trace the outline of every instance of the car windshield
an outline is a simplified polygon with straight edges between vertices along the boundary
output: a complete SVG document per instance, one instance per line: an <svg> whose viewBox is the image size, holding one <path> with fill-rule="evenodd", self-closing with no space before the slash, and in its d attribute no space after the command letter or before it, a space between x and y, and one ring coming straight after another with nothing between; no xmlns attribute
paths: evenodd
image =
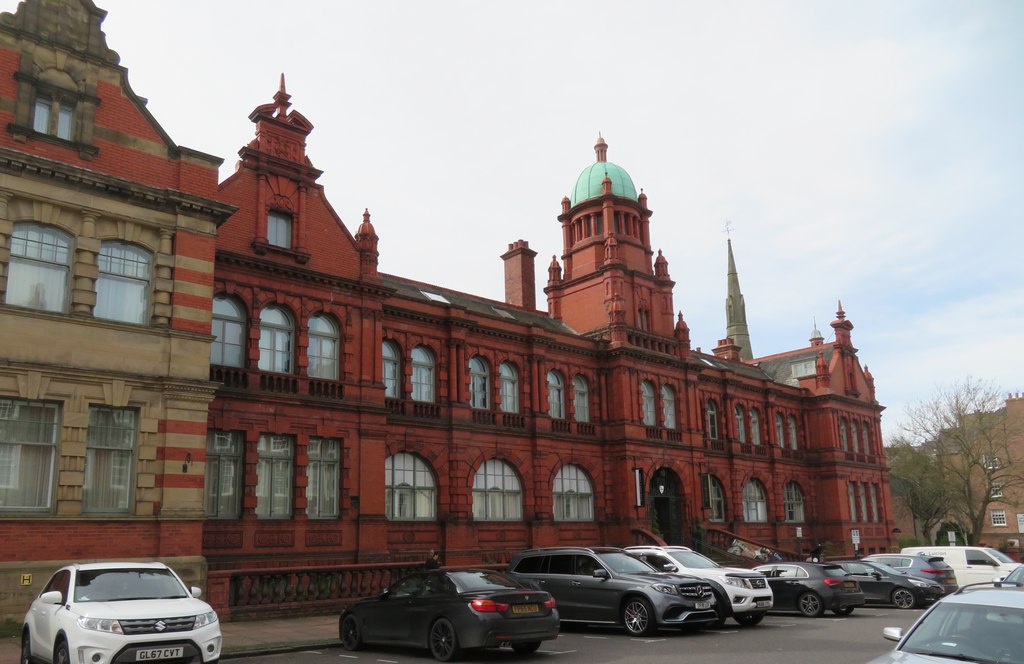
<svg viewBox="0 0 1024 664"><path fill-rule="evenodd" d="M700 554L690 551L670 551L669 555L681 564L688 568L701 569L720 568L718 564Z"/></svg>
<svg viewBox="0 0 1024 664"><path fill-rule="evenodd" d="M872 566L888 574L895 575L905 575L904 572L884 563L872 561Z"/></svg>
<svg viewBox="0 0 1024 664"><path fill-rule="evenodd" d="M101 602L152 599L172 599L185 598L190 596L184 587L170 571L165 569L102 569L98 570L78 570L74 591L74 600L78 602Z"/></svg>
<svg viewBox="0 0 1024 664"><path fill-rule="evenodd" d="M924 562L925 566L936 569L951 569L951 567L946 563L942 557L928 557Z"/></svg>
<svg viewBox="0 0 1024 664"><path fill-rule="evenodd" d="M987 546L984 550L985 552L997 560L1002 563L1016 564L1017 562L1005 554L998 550Z"/></svg>
<svg viewBox="0 0 1024 664"><path fill-rule="evenodd" d="M843 568L838 565L820 565L819 567L821 568L824 575L828 577L845 577L847 573Z"/></svg>
<svg viewBox="0 0 1024 664"><path fill-rule="evenodd" d="M470 571L449 572L449 576L457 586L460 592L470 592L484 590L492 590L504 588L515 589L523 588L523 586L505 575L497 572L481 570Z"/></svg>
<svg viewBox="0 0 1024 664"><path fill-rule="evenodd" d="M945 658L1018 664L1024 664L1024 648L1020 648L1020 635L1024 629L1024 609L940 602L913 630L898 649L904 652L933 655Z"/></svg>
<svg viewBox="0 0 1024 664"><path fill-rule="evenodd" d="M628 554L620 552L599 553L598 555L602 562L617 573L647 573L656 572L657 570L648 564Z"/></svg>

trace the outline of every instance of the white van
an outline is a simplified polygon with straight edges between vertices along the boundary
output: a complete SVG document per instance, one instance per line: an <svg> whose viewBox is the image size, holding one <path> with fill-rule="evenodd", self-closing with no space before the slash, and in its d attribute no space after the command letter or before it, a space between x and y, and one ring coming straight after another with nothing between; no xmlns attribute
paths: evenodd
<svg viewBox="0 0 1024 664"><path fill-rule="evenodd" d="M990 547L970 546L918 546L902 548L901 554L909 555L941 556L948 565L954 569L958 584L962 586L973 583L988 582L1004 577L1020 564L996 549Z"/></svg>

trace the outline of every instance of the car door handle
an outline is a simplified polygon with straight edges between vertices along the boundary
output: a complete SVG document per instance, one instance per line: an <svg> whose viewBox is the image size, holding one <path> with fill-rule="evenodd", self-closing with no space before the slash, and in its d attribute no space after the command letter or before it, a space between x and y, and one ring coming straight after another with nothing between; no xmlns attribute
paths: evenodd
<svg viewBox="0 0 1024 664"><path fill-rule="evenodd" d="M579 587L581 584L581 582L576 580L572 580L571 582L571 586L575 587Z"/></svg>

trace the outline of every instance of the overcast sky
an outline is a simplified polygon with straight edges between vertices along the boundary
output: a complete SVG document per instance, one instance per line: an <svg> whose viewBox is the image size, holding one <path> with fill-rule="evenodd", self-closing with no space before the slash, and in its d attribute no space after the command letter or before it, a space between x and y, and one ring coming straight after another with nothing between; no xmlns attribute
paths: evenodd
<svg viewBox="0 0 1024 664"><path fill-rule="evenodd" d="M254 136L248 113L271 99L284 72L294 108L315 124L306 149L332 204L353 233L367 207L380 238L380 270L503 301L503 254L510 242L524 238L537 253L538 290L544 286L551 256L561 255L560 202L593 159L599 131L609 144L608 159L626 169L649 197L652 245L663 250L694 345L710 351L725 334L726 232L729 223L755 357L806 346L815 321L827 338L841 299L862 361L874 374L887 437L904 421L906 406L931 397L937 388L973 375L1007 392L1024 390L1024 218L1024 2L1013 0L691 2L519 1L95 0L109 14L103 25L109 47L119 52L133 88L177 144L223 157L222 178L234 170L238 150Z"/></svg>

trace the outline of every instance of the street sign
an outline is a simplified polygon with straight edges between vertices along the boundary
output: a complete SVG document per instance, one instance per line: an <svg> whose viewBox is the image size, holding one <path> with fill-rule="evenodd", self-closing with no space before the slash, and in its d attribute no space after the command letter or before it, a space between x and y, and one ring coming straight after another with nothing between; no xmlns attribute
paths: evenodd
<svg viewBox="0 0 1024 664"><path fill-rule="evenodd" d="M802 538L802 527L797 526L795 529L796 531L796 535L795 533L796 538Z"/></svg>
<svg viewBox="0 0 1024 664"><path fill-rule="evenodd" d="M949 543L950 546L954 546L956 543L956 532L954 531L947 531L947 535Z"/></svg>
<svg viewBox="0 0 1024 664"><path fill-rule="evenodd" d="M859 529L851 529L851 539L854 547L858 547L860 543L860 534Z"/></svg>

